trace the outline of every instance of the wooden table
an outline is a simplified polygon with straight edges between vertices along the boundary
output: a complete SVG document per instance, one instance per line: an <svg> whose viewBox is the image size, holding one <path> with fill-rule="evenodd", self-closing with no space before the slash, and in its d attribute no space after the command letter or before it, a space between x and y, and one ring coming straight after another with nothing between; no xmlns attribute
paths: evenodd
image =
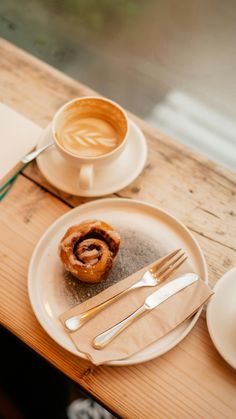
<svg viewBox="0 0 236 419"><path fill-rule="evenodd" d="M232 418L236 416L236 374L218 354L209 336L204 312L191 333L176 347L161 357L143 364L127 367L95 367L88 362L70 354L55 343L40 326L32 311L27 292L27 267L36 242L53 221L71 208L87 201L61 192L49 185L38 171L36 164L31 164L18 179L10 192L0 205L1 228L0 245L0 272L1 276L0 317L2 325L81 386L94 397L118 415L129 418ZM236 264L236 236L235 175L148 126L145 122L131 115L141 128L147 138L149 151L147 166L137 180L115 196L141 199L157 205L179 218L190 230L199 242L205 254L209 269L210 285L214 285L220 276ZM91 94L93 91L5 41L0 40L0 100L30 118L43 127L47 125L57 108L64 102L77 96Z"/></svg>

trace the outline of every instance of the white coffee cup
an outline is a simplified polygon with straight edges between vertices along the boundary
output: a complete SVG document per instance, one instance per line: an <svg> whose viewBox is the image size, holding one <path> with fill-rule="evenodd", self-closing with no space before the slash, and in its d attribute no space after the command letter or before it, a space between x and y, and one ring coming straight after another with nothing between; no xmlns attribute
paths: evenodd
<svg viewBox="0 0 236 419"><path fill-rule="evenodd" d="M117 104L111 100L99 97L85 96L73 100L63 105L56 113L52 122L52 136L58 151L69 163L78 168L78 186L82 189L88 189L93 187L94 172L96 168L104 167L116 160L123 151L126 145L129 134L129 122L125 111ZM96 130L96 124L101 128L109 129L113 133L114 138L103 138L102 132L94 132L93 135L86 137L84 133L88 133L86 129L78 131L78 128L73 128L81 122L92 121Z"/></svg>

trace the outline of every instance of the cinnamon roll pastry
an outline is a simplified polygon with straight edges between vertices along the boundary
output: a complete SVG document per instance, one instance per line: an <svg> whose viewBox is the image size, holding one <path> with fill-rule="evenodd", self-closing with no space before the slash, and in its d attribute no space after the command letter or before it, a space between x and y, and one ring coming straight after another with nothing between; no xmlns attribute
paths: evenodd
<svg viewBox="0 0 236 419"><path fill-rule="evenodd" d="M82 222L81 224L72 226L68 229L59 244L59 256L66 270L82 281L94 283L99 282L105 277L111 268L119 249L120 241L120 235L108 224L102 221L96 220L90 220Z"/></svg>

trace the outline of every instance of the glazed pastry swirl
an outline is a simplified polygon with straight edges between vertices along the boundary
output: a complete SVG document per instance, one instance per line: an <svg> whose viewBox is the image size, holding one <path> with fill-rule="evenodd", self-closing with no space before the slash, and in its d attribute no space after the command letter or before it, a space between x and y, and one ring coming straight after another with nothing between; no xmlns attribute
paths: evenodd
<svg viewBox="0 0 236 419"><path fill-rule="evenodd" d="M111 268L119 249L120 241L120 236L110 225L102 221L96 220L88 220L78 225L74 225L67 230L60 243L59 248L59 255L63 264L67 271L71 272L76 277L82 281L87 282L100 282L107 274Z"/></svg>

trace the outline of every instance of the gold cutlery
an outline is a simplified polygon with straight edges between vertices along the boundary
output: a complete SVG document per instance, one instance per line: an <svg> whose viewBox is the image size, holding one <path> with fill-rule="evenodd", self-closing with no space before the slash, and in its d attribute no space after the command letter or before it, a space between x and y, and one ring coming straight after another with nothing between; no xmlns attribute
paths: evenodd
<svg viewBox="0 0 236 419"><path fill-rule="evenodd" d="M190 285L194 282L198 280L198 275L194 273L188 273L170 282L159 289L150 295L146 298L144 304L124 319L102 333L95 337L92 343L93 347L97 349L101 349L109 343L119 334L130 325L139 317L149 311L153 309L172 296L186 287Z"/></svg>
<svg viewBox="0 0 236 419"><path fill-rule="evenodd" d="M84 312L66 319L64 323L65 326L68 331L73 332L80 328L83 324L95 316L99 312L113 302L123 295L135 289L143 287L151 287L156 286L168 278L177 269L186 261L187 257L185 253L181 248L172 252L165 257L161 260L156 262L152 265L150 269L145 272L141 279L136 282L131 286L98 305Z"/></svg>

